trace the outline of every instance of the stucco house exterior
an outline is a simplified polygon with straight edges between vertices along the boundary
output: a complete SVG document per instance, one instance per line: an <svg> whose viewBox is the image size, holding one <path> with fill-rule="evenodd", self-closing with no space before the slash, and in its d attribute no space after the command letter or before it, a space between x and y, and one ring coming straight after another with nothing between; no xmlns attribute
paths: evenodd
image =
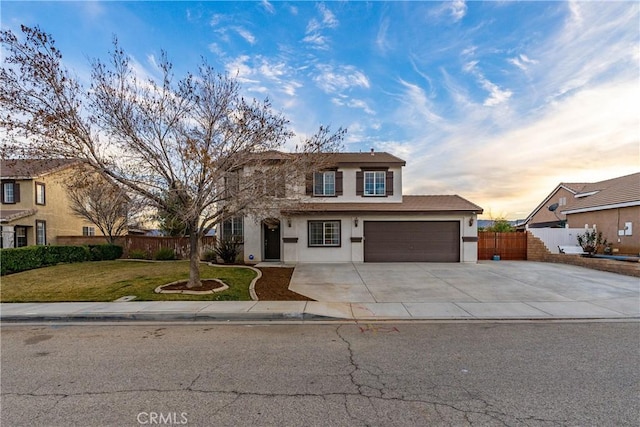
<svg viewBox="0 0 640 427"><path fill-rule="evenodd" d="M561 183L535 208L522 224L528 228L552 227L565 226L569 228L595 228L602 233L616 252L632 254L640 253L640 173L632 174L592 183ZM555 214L549 210L549 206L556 204Z"/></svg>
<svg viewBox="0 0 640 427"><path fill-rule="evenodd" d="M2 235L1 243L3 248L36 245L57 244L57 236L103 235L95 225L73 214L70 209L70 203L65 184L74 174L78 163L70 160L8 159L0 163L1 187L0 224Z"/></svg>
<svg viewBox="0 0 640 427"><path fill-rule="evenodd" d="M374 151L370 153L336 153L332 158L332 166L310 174L297 187L299 203L285 206L276 216L255 220L245 216L226 221L219 227L219 234L224 238L232 235L241 236L244 244L244 262L278 261L287 263L312 262L477 262L477 215L482 214L482 208L457 195L408 196L402 194L402 169L407 162L388 153Z"/></svg>

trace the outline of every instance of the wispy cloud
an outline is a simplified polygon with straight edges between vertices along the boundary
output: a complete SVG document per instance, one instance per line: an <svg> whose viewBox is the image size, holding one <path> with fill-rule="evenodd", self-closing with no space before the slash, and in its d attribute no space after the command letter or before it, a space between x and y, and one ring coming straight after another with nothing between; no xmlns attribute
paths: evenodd
<svg viewBox="0 0 640 427"><path fill-rule="evenodd" d="M236 76L238 80L244 84L247 90L254 92L285 95L288 97L295 97L297 94L297 90L304 86L298 80L296 76L296 70L285 62L260 55L254 56L242 55L226 62L225 68L229 74ZM289 102L284 99L283 102Z"/></svg>
<svg viewBox="0 0 640 427"><path fill-rule="evenodd" d="M313 77L313 81L325 92L330 94L339 93L345 90L358 87L363 88L370 88L370 82L366 75L355 67L350 65L333 66L326 64L318 64L315 69L320 72Z"/></svg>
<svg viewBox="0 0 640 427"><path fill-rule="evenodd" d="M389 18L384 18L380 24L378 30L376 37L375 43L378 50L383 54L384 54L389 50L390 46L389 42L387 38L387 34L389 27Z"/></svg>
<svg viewBox="0 0 640 427"><path fill-rule="evenodd" d="M404 89L399 97L400 101L400 110L398 115L400 120L412 126L423 128L425 123L436 123L442 121L442 117L435 113L433 104L429 99L424 89L418 85L400 79L399 82Z"/></svg>
<svg viewBox="0 0 640 427"><path fill-rule="evenodd" d="M256 43L256 39L254 35L248 30L247 29L240 26L234 26L233 29L246 41L250 44L252 44L252 45Z"/></svg>
<svg viewBox="0 0 640 427"><path fill-rule="evenodd" d="M467 6L464 0L452 0L454 1L447 2L449 10L455 22L460 21L466 14L467 10Z"/></svg>
<svg viewBox="0 0 640 427"><path fill-rule="evenodd" d="M268 13L273 14L275 13L275 9L273 5L267 0L262 0L261 3L261 5Z"/></svg>
<svg viewBox="0 0 640 427"><path fill-rule="evenodd" d="M530 65L534 65L538 63L539 61L531 59L526 55L522 54L519 55L515 57L511 58L510 57L507 61L517 67L524 71L528 69Z"/></svg>
<svg viewBox="0 0 640 427"><path fill-rule="evenodd" d="M371 115L375 115L377 113L372 109L371 109L367 102L363 100L359 99L350 99L345 96L340 97L335 97L331 99L333 104L339 106L345 106L351 108L360 109L367 114Z"/></svg>
<svg viewBox="0 0 640 427"><path fill-rule="evenodd" d="M513 93L511 90L501 88L484 76L484 75L479 69L477 59L466 63L463 68L464 71L475 76L478 82L483 89L489 93L489 96L484 100L483 105L491 107L501 104L509 100Z"/></svg>
<svg viewBox="0 0 640 427"><path fill-rule="evenodd" d="M318 3L317 8L320 17L315 17L309 20L306 29L305 36L302 41L309 44L315 49L326 50L329 48L329 39L326 35L322 34L322 30L336 28L339 24L339 22L333 13L327 7L324 3Z"/></svg>

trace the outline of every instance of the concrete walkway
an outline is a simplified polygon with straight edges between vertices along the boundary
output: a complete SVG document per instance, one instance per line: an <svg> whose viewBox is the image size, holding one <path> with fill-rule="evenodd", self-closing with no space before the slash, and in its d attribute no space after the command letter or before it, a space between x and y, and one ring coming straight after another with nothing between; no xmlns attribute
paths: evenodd
<svg viewBox="0 0 640 427"><path fill-rule="evenodd" d="M640 319L640 279L632 277L558 264L501 261L466 264L298 264L289 288L317 300L312 302L247 301L243 302L173 302L41 303L0 304L0 320L5 322L30 321L125 321L135 320L158 321L193 321L322 320L354 320L361 321L427 319L433 320L516 319Z"/></svg>

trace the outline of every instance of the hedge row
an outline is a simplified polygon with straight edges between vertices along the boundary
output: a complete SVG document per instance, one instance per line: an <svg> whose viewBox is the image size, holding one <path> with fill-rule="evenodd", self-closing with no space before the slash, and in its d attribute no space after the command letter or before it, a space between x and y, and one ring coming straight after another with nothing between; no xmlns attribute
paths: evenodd
<svg viewBox="0 0 640 427"><path fill-rule="evenodd" d="M122 247L114 245L90 245L88 246L32 246L17 248L8 248L0 250L0 275L4 275L47 266L54 265L60 263L71 263L89 261L112 260L122 257L123 251Z"/></svg>

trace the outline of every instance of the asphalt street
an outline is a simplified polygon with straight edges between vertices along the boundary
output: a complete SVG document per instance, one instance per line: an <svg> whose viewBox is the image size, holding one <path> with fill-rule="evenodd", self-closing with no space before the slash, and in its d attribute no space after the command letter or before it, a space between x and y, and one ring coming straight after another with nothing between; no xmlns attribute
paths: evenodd
<svg viewBox="0 0 640 427"><path fill-rule="evenodd" d="M539 322L502 323L480 322L438 323L413 321L404 323L222 324L157 324L3 325L1 329L1 426L128 426L151 425L227 426L387 426L466 425L552 426L559 425L606 426L636 426L640 417L640 322Z"/></svg>

